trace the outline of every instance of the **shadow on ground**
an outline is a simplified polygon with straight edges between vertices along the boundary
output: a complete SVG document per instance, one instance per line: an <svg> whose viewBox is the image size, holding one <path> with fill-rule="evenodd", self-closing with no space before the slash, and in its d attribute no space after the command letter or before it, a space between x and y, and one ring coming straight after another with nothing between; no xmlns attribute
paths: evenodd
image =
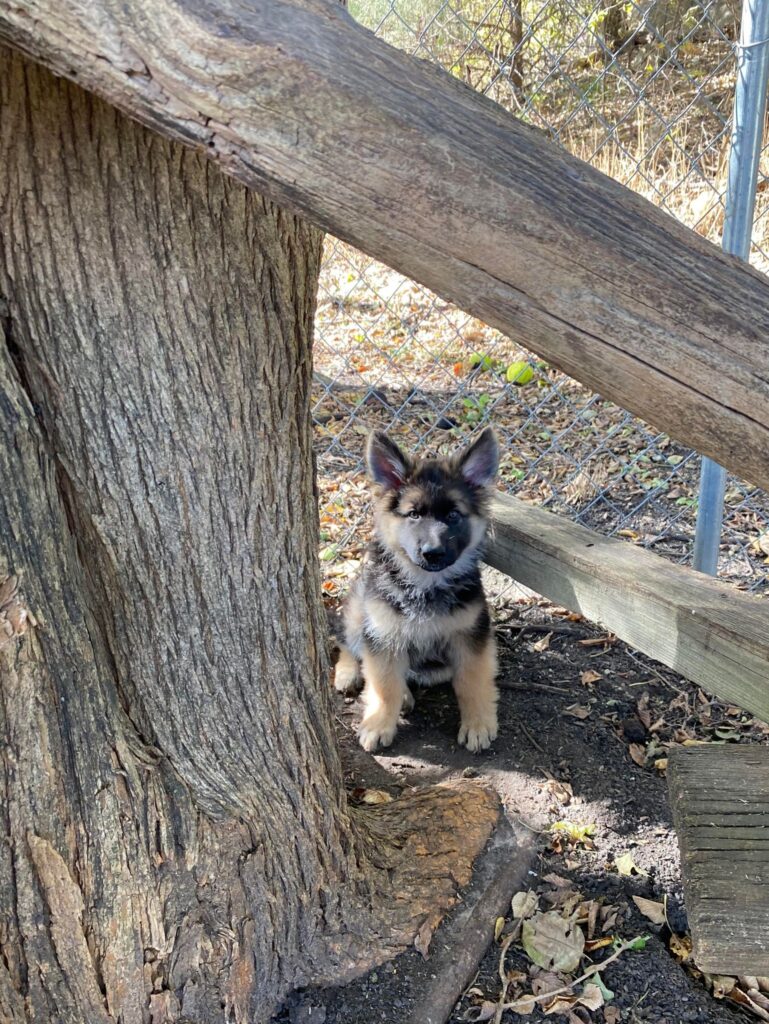
<svg viewBox="0 0 769 1024"><path fill-rule="evenodd" d="M449 686L416 692L416 708L402 724L392 746L376 756L386 775L360 779L352 766L350 784L380 787L385 780L393 791L464 776L490 782L500 794L511 822L533 834L537 849L530 880L533 889L550 873L566 878L583 897L619 907L613 932L621 941L643 933L651 937L643 951L626 953L607 968L602 978L615 994L616 1021L656 1024L723 1024L743 1019L725 1003L717 1001L671 957L659 928L641 917L631 896L668 901L668 918L673 930L685 932L686 920L682 904L678 853L661 762L670 743L728 735L734 741L764 741L764 730L749 717L706 697L698 688L633 651L584 622L572 621L545 605L533 601L497 608L500 655L500 736L491 750L475 756L457 745L458 712ZM431 974L431 963L412 951L343 989L298 993L275 1021L310 1024L404 1024ZM499 947L492 943L472 987L476 992L460 1000L449 1020L453 1024L473 1019L481 998L497 999ZM593 850L554 841L550 827L559 819L593 827ZM360 715L359 701L336 698L344 749L352 750L354 726ZM508 1012L503 1021L562 1021L566 1018L537 1011L524 1017ZM641 873L626 877L616 871L616 858L628 853ZM605 1022L604 1009L590 1012L582 1008L578 1020ZM526 955L510 951L508 967L526 969Z"/></svg>

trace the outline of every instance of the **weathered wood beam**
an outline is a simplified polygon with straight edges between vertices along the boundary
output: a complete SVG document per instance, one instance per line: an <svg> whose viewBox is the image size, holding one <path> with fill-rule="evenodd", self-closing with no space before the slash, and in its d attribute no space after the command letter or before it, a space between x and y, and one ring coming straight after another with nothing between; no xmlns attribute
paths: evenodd
<svg viewBox="0 0 769 1024"><path fill-rule="evenodd" d="M705 690L742 707L769 723L769 601L751 597L693 570L670 563L662 557L622 541L604 537L588 529L511 497L498 495L492 503L493 539L486 556L487 562L538 593L604 626L624 641L702 686Z"/></svg>
<svg viewBox="0 0 769 1024"><path fill-rule="evenodd" d="M0 37L162 133L201 148L231 174L431 288L527 346L590 387L758 484L769 484L769 282L685 228L645 200L565 152L448 75L381 42L330 0L35 0L0 1Z"/></svg>
<svg viewBox="0 0 769 1024"><path fill-rule="evenodd" d="M692 936L694 961L700 969L714 974L758 976L769 976L769 763L769 748L753 745L708 745L671 751L668 774L670 798L680 849L686 908Z"/></svg>

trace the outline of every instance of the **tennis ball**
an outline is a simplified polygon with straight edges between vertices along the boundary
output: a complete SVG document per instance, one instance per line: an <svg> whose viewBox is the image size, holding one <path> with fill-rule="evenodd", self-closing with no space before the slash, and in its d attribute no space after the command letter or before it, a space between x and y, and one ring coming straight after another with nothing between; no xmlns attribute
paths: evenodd
<svg viewBox="0 0 769 1024"><path fill-rule="evenodd" d="M516 361L507 366L506 376L507 382L520 386L527 384L533 379L535 375L534 371L526 361Z"/></svg>

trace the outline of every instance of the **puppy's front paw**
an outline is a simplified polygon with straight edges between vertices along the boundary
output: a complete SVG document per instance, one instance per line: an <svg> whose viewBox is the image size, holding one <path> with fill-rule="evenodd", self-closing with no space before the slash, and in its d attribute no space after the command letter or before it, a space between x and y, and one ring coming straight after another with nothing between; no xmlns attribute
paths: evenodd
<svg viewBox="0 0 769 1024"><path fill-rule="evenodd" d="M397 729L397 718L394 722L390 717L380 713L376 713L364 718L360 725L358 733L360 744L367 752L374 752L378 746L387 747L392 743Z"/></svg>
<svg viewBox="0 0 769 1024"><path fill-rule="evenodd" d="M342 648L334 670L334 688L339 692L346 695L353 693L360 689L361 681L360 665L357 660L346 648Z"/></svg>
<svg viewBox="0 0 769 1024"><path fill-rule="evenodd" d="M477 752L487 749L496 738L498 730L496 712L486 717L479 717L462 721L458 736L458 742L472 752Z"/></svg>

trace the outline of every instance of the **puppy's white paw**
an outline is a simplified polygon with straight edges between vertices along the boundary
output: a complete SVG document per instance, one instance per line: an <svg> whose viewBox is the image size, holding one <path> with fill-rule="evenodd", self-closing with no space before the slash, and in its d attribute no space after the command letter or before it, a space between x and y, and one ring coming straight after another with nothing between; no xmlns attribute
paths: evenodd
<svg viewBox="0 0 769 1024"><path fill-rule="evenodd" d="M476 752L487 749L497 736L498 730L496 713L485 718L481 717L462 721L458 736L458 742L472 752Z"/></svg>
<svg viewBox="0 0 769 1024"><path fill-rule="evenodd" d="M343 667L337 666L334 676L334 686L335 690L343 694L349 694L360 688L360 676L357 669L353 669L346 666Z"/></svg>
<svg viewBox="0 0 769 1024"><path fill-rule="evenodd" d="M411 691L407 686L403 697L402 710L405 714L409 712L415 707L415 700Z"/></svg>
<svg viewBox="0 0 769 1024"><path fill-rule="evenodd" d="M360 689L361 681L360 667L357 660L350 652L343 648L334 670L334 688L339 692L345 694L353 693Z"/></svg>
<svg viewBox="0 0 769 1024"><path fill-rule="evenodd" d="M367 752L374 752L378 746L387 747L392 743L397 729L397 718L394 722L389 716L378 713L365 717L360 725L358 733L360 744Z"/></svg>

